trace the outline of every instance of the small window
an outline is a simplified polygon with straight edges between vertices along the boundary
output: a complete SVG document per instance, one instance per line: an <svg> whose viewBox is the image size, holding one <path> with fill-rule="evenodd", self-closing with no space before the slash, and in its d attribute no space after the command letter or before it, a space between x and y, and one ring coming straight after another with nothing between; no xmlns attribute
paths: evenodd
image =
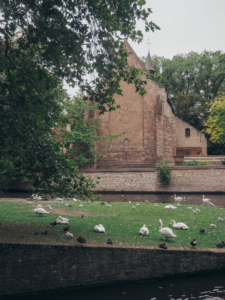
<svg viewBox="0 0 225 300"><path fill-rule="evenodd" d="M126 139L124 141L124 146L129 146L129 141L130 140Z"/></svg>
<svg viewBox="0 0 225 300"><path fill-rule="evenodd" d="M190 137L190 130L191 129L187 128L185 130L185 137Z"/></svg>

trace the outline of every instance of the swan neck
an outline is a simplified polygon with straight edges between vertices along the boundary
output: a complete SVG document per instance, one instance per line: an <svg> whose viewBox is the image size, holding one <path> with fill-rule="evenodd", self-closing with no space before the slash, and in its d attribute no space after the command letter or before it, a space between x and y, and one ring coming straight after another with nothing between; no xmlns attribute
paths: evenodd
<svg viewBox="0 0 225 300"><path fill-rule="evenodd" d="M160 218L159 222L160 224L160 228L159 228L161 231L162 227L162 222Z"/></svg>

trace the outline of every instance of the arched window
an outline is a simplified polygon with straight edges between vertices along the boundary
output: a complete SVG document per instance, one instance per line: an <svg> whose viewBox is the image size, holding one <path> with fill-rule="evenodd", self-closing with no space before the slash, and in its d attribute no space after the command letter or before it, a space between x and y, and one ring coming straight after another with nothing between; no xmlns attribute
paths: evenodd
<svg viewBox="0 0 225 300"><path fill-rule="evenodd" d="M185 137L190 137L190 130L191 129L187 128L185 130Z"/></svg>
<svg viewBox="0 0 225 300"><path fill-rule="evenodd" d="M126 139L124 141L124 146L129 146L129 141L130 140Z"/></svg>

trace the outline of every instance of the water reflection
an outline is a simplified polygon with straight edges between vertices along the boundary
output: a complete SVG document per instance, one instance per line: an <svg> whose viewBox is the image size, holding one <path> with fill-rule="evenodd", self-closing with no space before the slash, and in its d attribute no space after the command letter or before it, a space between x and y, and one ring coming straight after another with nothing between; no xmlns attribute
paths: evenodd
<svg viewBox="0 0 225 300"><path fill-rule="evenodd" d="M41 300L59 300L63 299L72 300L72 299L81 300L130 300L183 300L196 299L209 300L216 300L225 299L225 274L222 272L214 274L202 275L188 277L168 279L162 279L152 282L132 283L124 285L115 285L106 287L86 289L84 290L73 290L61 293L44 295L41 296ZM23 297L24 300L40 300L40 296L31 296L33 297Z"/></svg>

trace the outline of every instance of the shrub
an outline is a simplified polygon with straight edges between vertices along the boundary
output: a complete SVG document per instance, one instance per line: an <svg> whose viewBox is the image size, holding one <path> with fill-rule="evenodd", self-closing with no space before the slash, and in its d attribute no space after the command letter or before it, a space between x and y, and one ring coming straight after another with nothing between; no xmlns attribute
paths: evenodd
<svg viewBox="0 0 225 300"><path fill-rule="evenodd" d="M169 161L161 159L160 162L156 163L156 166L159 167L159 171L158 176L159 178L161 183L167 185L165 184L170 184L170 178L171 168L169 166Z"/></svg>
<svg viewBox="0 0 225 300"><path fill-rule="evenodd" d="M222 166L223 165L225 165L225 159L221 159Z"/></svg>

